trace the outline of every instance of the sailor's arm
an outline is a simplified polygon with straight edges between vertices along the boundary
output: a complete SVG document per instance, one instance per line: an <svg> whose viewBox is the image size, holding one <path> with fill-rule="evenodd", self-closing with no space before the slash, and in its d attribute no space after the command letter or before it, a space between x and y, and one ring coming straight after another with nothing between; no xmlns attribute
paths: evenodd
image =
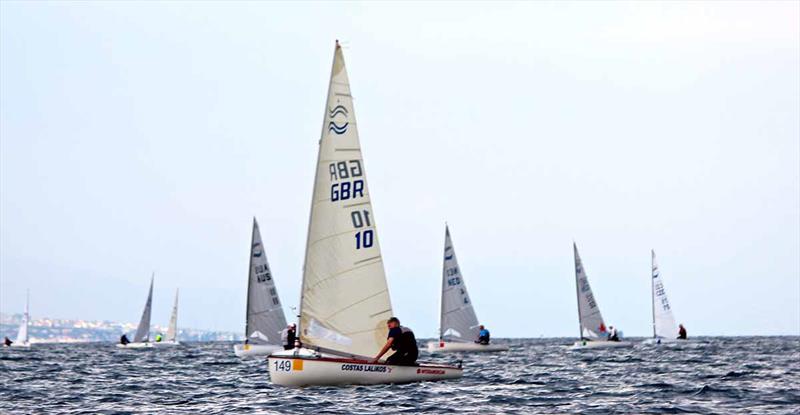
<svg viewBox="0 0 800 415"><path fill-rule="evenodd" d="M388 339L387 340L387 341L377 356L375 357L374 362L378 362L381 357L387 352L393 343L394 339L393 337Z"/></svg>

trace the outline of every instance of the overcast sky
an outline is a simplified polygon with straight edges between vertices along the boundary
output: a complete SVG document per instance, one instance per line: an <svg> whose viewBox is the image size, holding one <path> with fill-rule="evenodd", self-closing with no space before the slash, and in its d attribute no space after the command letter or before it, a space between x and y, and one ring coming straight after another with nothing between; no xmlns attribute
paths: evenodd
<svg viewBox="0 0 800 415"><path fill-rule="evenodd" d="M26 288L30 288L33 316L138 321L152 270L156 272L153 322L166 324L175 288L181 287L180 326L243 331L246 282L252 217L257 216L280 294L286 307L297 306L317 148L335 38L343 41L373 204L395 313L422 338L437 333L444 223L449 222L457 256L479 318L498 337L578 335L572 243L576 241L604 318L630 335L651 334L650 249L655 249L675 316L693 334L800 334L800 7L798 2L743 2L463 4L241 3L3 2L0 10L0 311L21 312Z"/></svg>

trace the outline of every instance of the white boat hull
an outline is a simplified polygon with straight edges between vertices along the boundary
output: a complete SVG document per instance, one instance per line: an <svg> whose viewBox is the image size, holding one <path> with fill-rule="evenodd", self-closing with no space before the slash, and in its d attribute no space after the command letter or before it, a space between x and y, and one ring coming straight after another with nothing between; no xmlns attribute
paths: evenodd
<svg viewBox="0 0 800 415"><path fill-rule="evenodd" d="M278 351L283 350L283 347L277 345L261 344L236 344L232 347L236 356L244 359L249 358L254 358L266 356Z"/></svg>
<svg viewBox="0 0 800 415"><path fill-rule="evenodd" d="M153 343L147 342L142 342L136 343L132 342L124 345L120 343L116 344L116 348L129 349L149 348L153 348Z"/></svg>
<svg viewBox="0 0 800 415"><path fill-rule="evenodd" d="M162 347L173 347L178 346L181 344L179 342L175 341L161 341L163 342L158 342L152 343L153 347L161 348Z"/></svg>
<svg viewBox="0 0 800 415"><path fill-rule="evenodd" d="M669 338L650 338L643 341L642 340L642 344L647 345L675 344L683 344L689 341L685 339Z"/></svg>
<svg viewBox="0 0 800 415"><path fill-rule="evenodd" d="M581 341L575 342L572 346L568 347L573 350L591 349L608 348L624 348L633 347L634 343L626 341L616 341L598 340L593 341Z"/></svg>
<svg viewBox="0 0 800 415"><path fill-rule="evenodd" d="M31 343L29 342L23 343L17 342L13 342L10 347L15 348L29 348L31 347Z"/></svg>
<svg viewBox="0 0 800 415"><path fill-rule="evenodd" d="M391 365L384 363L373 363L369 361L328 357L318 357L291 351L287 353L272 354L268 358L268 367L272 383L284 386L363 385L419 382L424 381L435 381L461 378L463 374L463 369L454 366L427 364L420 364L416 366L405 366Z"/></svg>
<svg viewBox="0 0 800 415"><path fill-rule="evenodd" d="M465 352L497 352L506 351L510 348L506 345L490 344L486 345L478 343L454 342L446 342L432 341L427 343L427 352L434 353Z"/></svg>

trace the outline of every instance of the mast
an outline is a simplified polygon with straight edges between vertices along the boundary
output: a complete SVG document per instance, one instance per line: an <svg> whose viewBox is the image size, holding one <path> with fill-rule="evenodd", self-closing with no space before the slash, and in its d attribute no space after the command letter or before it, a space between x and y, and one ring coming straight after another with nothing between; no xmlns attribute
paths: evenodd
<svg viewBox="0 0 800 415"><path fill-rule="evenodd" d="M250 286L251 274L253 266L253 246L255 239L255 233L258 225L255 216L253 218L253 225L251 233L251 246L249 258L249 265L247 271L246 311L245 314L245 342L249 341L249 332L250 334L249 325L250 301Z"/></svg>
<svg viewBox="0 0 800 415"><path fill-rule="evenodd" d="M312 188L312 194L309 213L309 217L307 230L306 249L302 271L303 275L301 279L301 286L298 312L297 319L297 339L299 339L303 329L301 326L301 317L303 313L303 299L305 288L305 278L304 276L308 261L309 247L311 236L311 230L313 215L315 199L317 191L317 173L315 169L314 180ZM322 137L325 133L326 120L328 114L327 101L329 97L332 86L332 82L329 81L329 86L325 99L326 101L323 112L323 120L321 130L320 138L317 145L321 148L322 142ZM337 39L335 42L335 52L332 60L331 69L331 73L329 79L333 79L336 56L336 50L341 47ZM318 157L315 165L318 169L321 155L321 151L318 148Z"/></svg>
<svg viewBox="0 0 800 415"><path fill-rule="evenodd" d="M26 289L26 297L25 320L25 337L24 341L25 343L29 343L29 336L30 338L29 331L30 323L31 317L30 319L29 304L29 289Z"/></svg>
<svg viewBox="0 0 800 415"><path fill-rule="evenodd" d="M655 295L655 274L656 270L655 255L654 250L651 249L651 299L652 317L653 337L657 338L656 326Z"/></svg>
<svg viewBox="0 0 800 415"><path fill-rule="evenodd" d="M583 331L582 318L580 310L580 294L579 290L578 281L579 276L578 271L579 260L577 248L575 243L573 240L574 256L574 261L575 271L576 279L575 277L576 299L576 304L578 308L579 320L579 340L583 340Z"/></svg>
<svg viewBox="0 0 800 415"><path fill-rule="evenodd" d="M444 276L446 271L446 261L445 257L447 248L447 239L449 235L449 228L446 221L446 226L445 245L443 257L442 262L442 279L441 277L442 288L440 292L440 313L439 336L439 341L442 342L443 340L443 325L445 309L444 308L444 300L445 280Z"/></svg>

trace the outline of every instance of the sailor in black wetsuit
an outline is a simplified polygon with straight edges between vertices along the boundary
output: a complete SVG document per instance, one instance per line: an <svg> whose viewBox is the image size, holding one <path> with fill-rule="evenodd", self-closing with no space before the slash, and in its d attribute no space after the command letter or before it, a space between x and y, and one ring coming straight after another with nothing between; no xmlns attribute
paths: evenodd
<svg viewBox="0 0 800 415"><path fill-rule="evenodd" d="M123 334L120 339L120 344L125 345L126 345L130 342L126 335L124 334Z"/></svg>
<svg viewBox="0 0 800 415"><path fill-rule="evenodd" d="M677 338L680 339L687 339L687 332L685 328L682 324L679 324L679 334Z"/></svg>
<svg viewBox="0 0 800 415"><path fill-rule="evenodd" d="M396 317L392 317L386 322L389 329L389 333L387 337L387 341L377 356L375 357L374 362L377 362L390 348L396 352L386 359L387 364L410 366L414 366L419 353L416 340L412 331L408 328L400 325L399 321Z"/></svg>

